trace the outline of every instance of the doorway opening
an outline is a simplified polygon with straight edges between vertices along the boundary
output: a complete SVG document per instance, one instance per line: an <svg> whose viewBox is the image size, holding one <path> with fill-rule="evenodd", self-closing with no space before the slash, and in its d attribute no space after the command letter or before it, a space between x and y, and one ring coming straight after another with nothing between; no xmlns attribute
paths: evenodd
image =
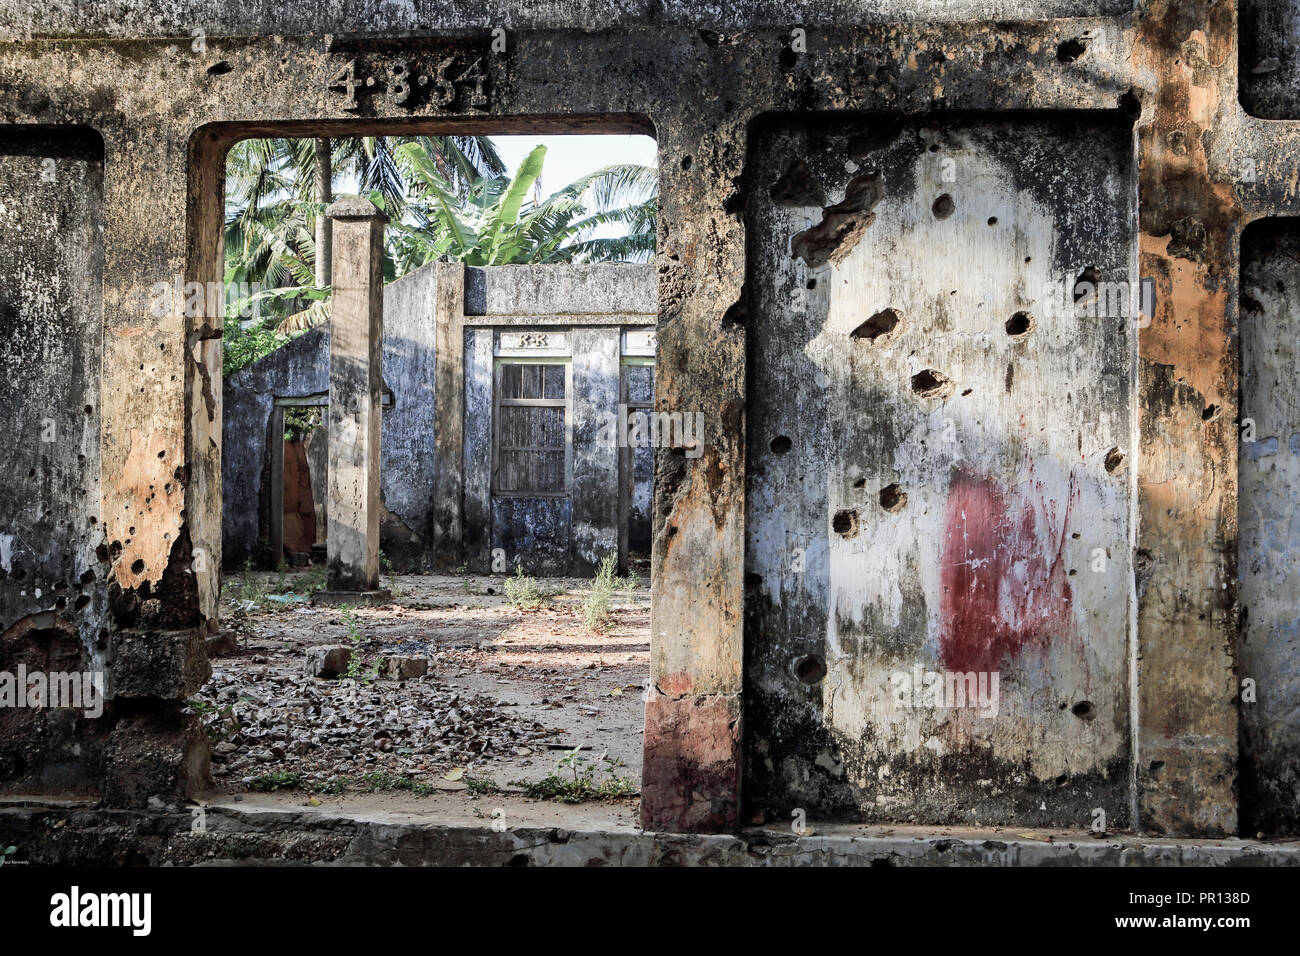
<svg viewBox="0 0 1300 956"><path fill-rule="evenodd" d="M644 135L416 136L329 128L309 139L239 140L224 157L225 374L223 378L220 633L210 641L213 676L194 702L212 743L214 780L220 793L245 801L505 815L510 822L544 817L560 802L586 802L624 822L636 820L649 655L649 534L654 448L628 447L619 417L652 409L657 290L652 263L657 207L654 141ZM344 452L330 444L332 276L339 276L326 210L341 195L361 195L385 216L378 554L385 600L317 605L330 575L331 461Z"/></svg>

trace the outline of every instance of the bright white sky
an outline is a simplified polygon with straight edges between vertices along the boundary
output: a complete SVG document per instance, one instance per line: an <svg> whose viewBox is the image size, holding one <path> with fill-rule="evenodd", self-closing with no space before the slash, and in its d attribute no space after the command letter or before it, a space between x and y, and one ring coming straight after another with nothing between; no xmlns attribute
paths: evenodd
<svg viewBox="0 0 1300 956"><path fill-rule="evenodd" d="M523 159L539 144L547 146L542 177L542 195L547 196L583 175L613 163L628 163L657 166L657 143L652 137L640 135L554 135L550 136L492 136L506 165L510 176L514 175Z"/></svg>

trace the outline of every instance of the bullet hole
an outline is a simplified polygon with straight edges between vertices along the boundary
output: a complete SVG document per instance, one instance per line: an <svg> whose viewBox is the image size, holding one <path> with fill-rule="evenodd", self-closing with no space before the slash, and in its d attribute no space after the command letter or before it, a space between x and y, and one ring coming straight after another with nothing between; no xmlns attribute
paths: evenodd
<svg viewBox="0 0 1300 956"><path fill-rule="evenodd" d="M1057 52L1057 60L1063 63L1073 63L1083 56L1087 49L1087 37L1080 37L1067 40L1058 45Z"/></svg>
<svg viewBox="0 0 1300 956"><path fill-rule="evenodd" d="M1064 786L1068 782L1069 778L1067 774L1060 774L1055 780L1056 786Z"/></svg>
<svg viewBox="0 0 1300 956"><path fill-rule="evenodd" d="M807 280L806 287L809 290L814 290L817 285L817 280L814 278Z"/></svg>
<svg viewBox="0 0 1300 956"><path fill-rule="evenodd" d="M774 204L782 206L825 206L827 201L823 187L815 175L802 160L795 160L781 177L774 183L769 192Z"/></svg>
<svg viewBox="0 0 1300 956"><path fill-rule="evenodd" d="M1211 404L1206 406L1202 413L1202 420L1207 422L1212 420L1218 416L1220 407L1215 404Z"/></svg>
<svg viewBox="0 0 1300 956"><path fill-rule="evenodd" d="M1149 764L1148 773L1154 776L1158 774L1165 767L1165 762L1160 760L1154 760Z"/></svg>
<svg viewBox="0 0 1300 956"><path fill-rule="evenodd" d="M961 393L962 397L968 396L973 393L973 388L965 388Z"/></svg>
<svg viewBox="0 0 1300 956"><path fill-rule="evenodd" d="M796 676L803 684L812 685L818 683L825 678L827 670L824 660L818 655L807 655L796 659L792 667Z"/></svg>
<svg viewBox="0 0 1300 956"><path fill-rule="evenodd" d="M991 227L991 226L995 226L998 222L998 217L992 216L987 220L987 224Z"/></svg>
<svg viewBox="0 0 1300 956"><path fill-rule="evenodd" d="M93 409L91 405L86 405L84 408L84 413L89 415L93 413Z"/></svg>
<svg viewBox="0 0 1300 956"><path fill-rule="evenodd" d="M724 326L729 326L738 325L743 326L747 323L748 315L747 307L744 298L741 299L731 305L724 314L723 319Z"/></svg>
<svg viewBox="0 0 1300 956"><path fill-rule="evenodd" d="M925 369L912 376L911 385L913 392L923 398L941 397L950 393L954 387L953 383L942 373L932 369Z"/></svg>
<svg viewBox="0 0 1300 956"><path fill-rule="evenodd" d="M1085 700L1077 703L1071 708L1071 712L1077 717L1085 721L1091 721L1095 719L1097 715L1097 710L1094 704L1089 701Z"/></svg>
<svg viewBox="0 0 1300 956"><path fill-rule="evenodd" d="M167 451L163 450L158 452L157 458L161 460L165 457Z"/></svg>
<svg viewBox="0 0 1300 956"><path fill-rule="evenodd" d="M853 482L853 488L857 489L861 489L865 487L866 483L866 477L860 477Z"/></svg>
<svg viewBox="0 0 1300 956"><path fill-rule="evenodd" d="M906 505L908 496L897 483L893 483L881 489L878 496L880 505L885 511L893 513L902 510Z"/></svg>
<svg viewBox="0 0 1300 956"><path fill-rule="evenodd" d="M1026 336L1035 328L1035 320L1029 312L1019 310L1005 324L1005 329L1008 336L1015 338Z"/></svg>
<svg viewBox="0 0 1300 956"><path fill-rule="evenodd" d="M96 547L96 557L99 562L107 562L109 559L109 550L105 545L101 544Z"/></svg>
<svg viewBox="0 0 1300 956"><path fill-rule="evenodd" d="M744 575L744 585L747 590L752 591L756 591L760 589L762 585L762 576L756 573L751 572Z"/></svg>
<svg viewBox="0 0 1300 956"><path fill-rule="evenodd" d="M855 340L866 340L883 349L893 342L901 333L904 325L901 314L895 309L887 308L873 315L851 332L850 337Z"/></svg>
<svg viewBox="0 0 1300 956"><path fill-rule="evenodd" d="M769 443L769 447L772 452L779 456L784 455L790 451L792 447L792 440L786 436L782 435L776 437Z"/></svg>
<svg viewBox="0 0 1300 956"><path fill-rule="evenodd" d="M875 218L874 207L884 195L879 172L872 171L855 178L847 185L843 202L824 208L822 222L798 234L793 238L791 247L793 255L802 258L810 266L815 268L829 262L838 263L856 246Z"/></svg>
<svg viewBox="0 0 1300 956"><path fill-rule="evenodd" d="M137 575L143 572L145 565L142 559L136 559L131 566L131 572Z"/></svg>
<svg viewBox="0 0 1300 956"><path fill-rule="evenodd" d="M89 604L90 600L89 596L85 595L81 595L76 600L74 604L74 611L81 611Z"/></svg>
<svg viewBox="0 0 1300 956"><path fill-rule="evenodd" d="M850 539L857 536L859 529L859 516L857 510L847 509L836 512L832 521L832 530L846 539Z"/></svg>
<svg viewBox="0 0 1300 956"><path fill-rule="evenodd" d="M798 55L791 47L787 46L782 48L779 54L778 59L780 67L783 71L788 72L792 71L798 62Z"/></svg>
<svg viewBox="0 0 1300 956"><path fill-rule="evenodd" d="M668 530L668 538L674 538L678 533L678 528L675 526L670 526Z"/></svg>
<svg viewBox="0 0 1300 956"><path fill-rule="evenodd" d="M1125 455L1117 446L1107 452L1104 463L1105 470L1111 474L1117 473L1123 465L1125 461Z"/></svg>
<svg viewBox="0 0 1300 956"><path fill-rule="evenodd" d="M89 584L94 582L95 578L94 571L88 569L82 573L78 581L83 585Z"/></svg>
<svg viewBox="0 0 1300 956"><path fill-rule="evenodd" d="M1084 269L1077 279L1075 284L1073 296L1076 305L1086 305L1096 297L1098 288L1101 281L1101 273L1097 268L1091 266Z"/></svg>
<svg viewBox="0 0 1300 956"><path fill-rule="evenodd" d="M1135 120L1139 118L1141 114L1142 108L1141 100L1134 90L1129 90L1122 94L1118 99L1117 104L1120 110L1131 120Z"/></svg>
<svg viewBox="0 0 1300 956"><path fill-rule="evenodd" d="M222 60L214 64L206 70L207 74L213 76L223 75L231 72L234 68L229 61Z"/></svg>
<svg viewBox="0 0 1300 956"><path fill-rule="evenodd" d="M945 193L938 197L934 202L932 206L932 212L936 219L943 220L948 218L955 212L955 202L950 194Z"/></svg>
<svg viewBox="0 0 1300 956"><path fill-rule="evenodd" d="M688 171L692 165L692 157L689 155L682 157L681 164L680 163L682 171Z"/></svg>

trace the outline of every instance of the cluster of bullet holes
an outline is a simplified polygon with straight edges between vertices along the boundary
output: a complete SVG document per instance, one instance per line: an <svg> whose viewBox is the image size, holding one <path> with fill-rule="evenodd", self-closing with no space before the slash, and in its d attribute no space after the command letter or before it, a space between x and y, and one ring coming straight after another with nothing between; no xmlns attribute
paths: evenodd
<svg viewBox="0 0 1300 956"><path fill-rule="evenodd" d="M798 680L807 685L817 684L825 678L827 670L824 660L820 655L804 655L793 662L793 671Z"/></svg>

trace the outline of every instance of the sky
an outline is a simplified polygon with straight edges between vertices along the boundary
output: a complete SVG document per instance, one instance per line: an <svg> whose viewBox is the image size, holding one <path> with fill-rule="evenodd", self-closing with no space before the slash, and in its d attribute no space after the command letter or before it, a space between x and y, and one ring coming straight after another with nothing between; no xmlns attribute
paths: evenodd
<svg viewBox="0 0 1300 956"><path fill-rule="evenodd" d="M586 174L613 163L630 163L657 166L656 142L652 137L637 135L552 135L548 136L492 136L512 177L527 154L539 144L547 146L542 177L542 195L548 195Z"/></svg>

